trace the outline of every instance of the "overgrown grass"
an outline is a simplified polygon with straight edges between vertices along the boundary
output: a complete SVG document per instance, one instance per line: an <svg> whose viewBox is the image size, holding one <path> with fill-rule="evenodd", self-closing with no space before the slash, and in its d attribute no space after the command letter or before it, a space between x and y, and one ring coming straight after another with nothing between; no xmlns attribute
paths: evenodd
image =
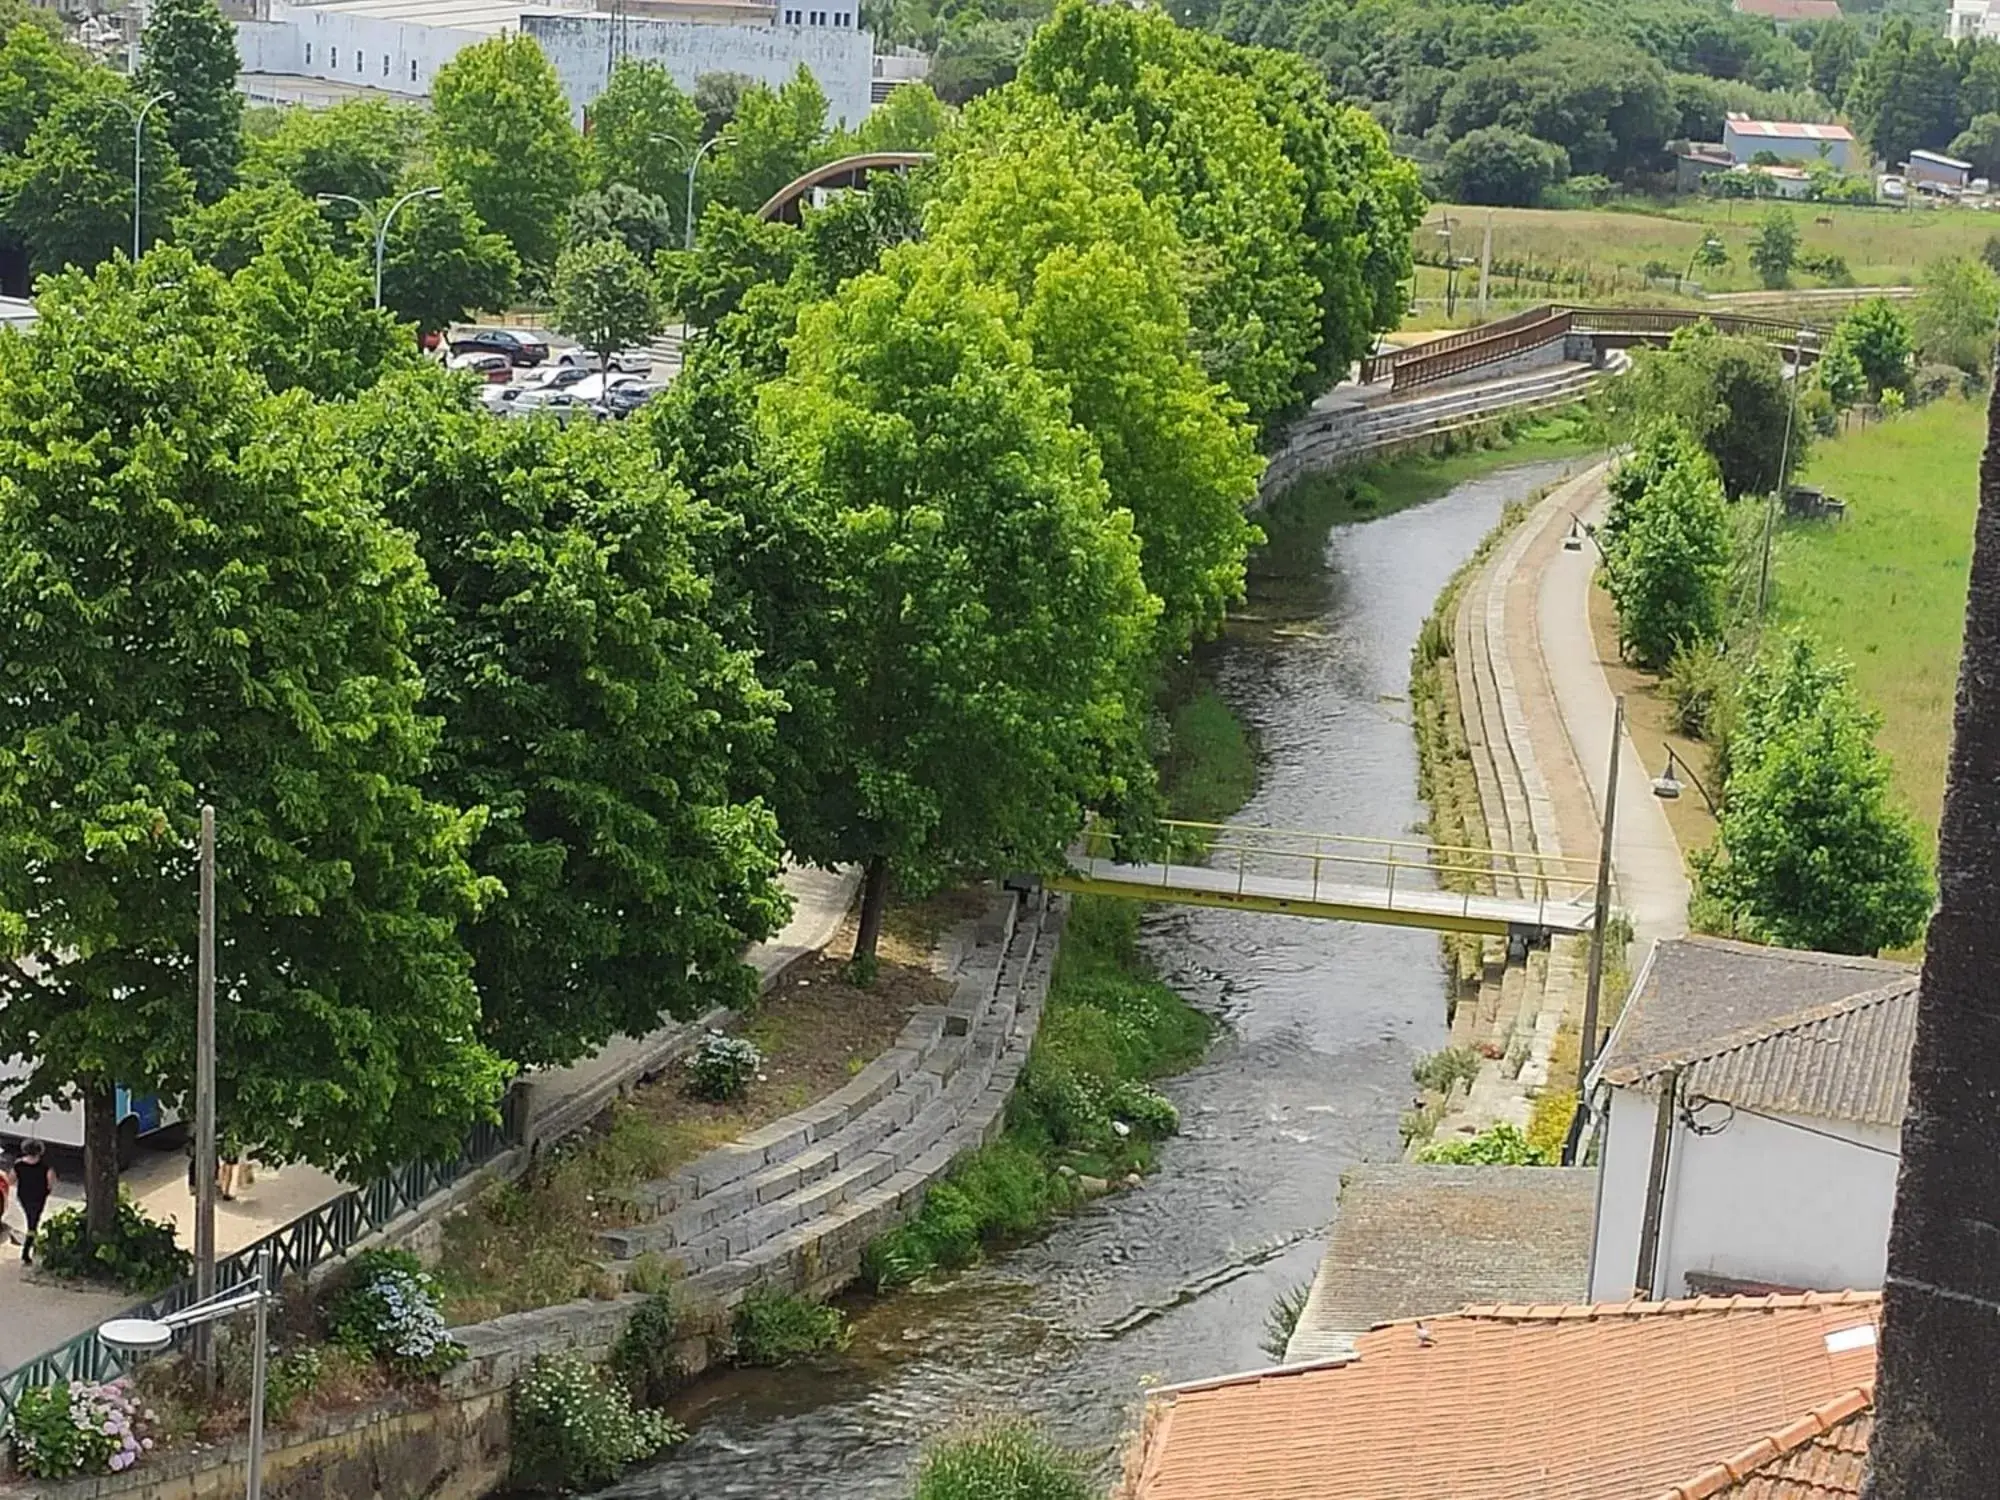
<svg viewBox="0 0 2000 1500"><path fill-rule="evenodd" d="M913 1500L1092 1500L1097 1492L1081 1459L1056 1446L1032 1426L1021 1422L997 1422L945 1438L928 1451L918 1474Z"/></svg>
<svg viewBox="0 0 2000 1500"><path fill-rule="evenodd" d="M1257 752L1249 732L1211 684L1197 678L1170 710L1171 743L1160 774L1171 817L1219 824L1245 804L1256 787Z"/></svg>
<svg viewBox="0 0 2000 1500"><path fill-rule="evenodd" d="M1933 850L1943 788L1968 586L1979 457L1985 438L1985 412L1981 403L1946 398L1885 423L1868 426L1816 445L1804 479L1849 503L1844 521L1789 524L1782 529L1774 557L1777 622L1802 626L1852 661L1857 690L1884 718L1876 743L1892 758L1895 793L1925 827L1927 850Z"/></svg>
<svg viewBox="0 0 2000 1500"><path fill-rule="evenodd" d="M757 1290L750 1293L737 1308L733 1329L733 1356L736 1364L754 1366L779 1366L845 1347L851 1334L839 1309L783 1291Z"/></svg>
<svg viewBox="0 0 2000 1500"><path fill-rule="evenodd" d="M864 1256L865 1278L878 1289L907 1285L935 1271L970 1264L992 1243L1029 1235L1084 1194L1086 1178L1108 1183L1151 1166L1154 1144L1178 1126L1173 1106L1145 1082L1183 1069L1200 1058L1213 1032L1209 1019L1151 974L1137 948L1139 910L1135 903L1085 896L1074 900L1034 1048L1008 1107L1006 1131L997 1142L964 1156L930 1192L914 1219L874 1241Z"/></svg>

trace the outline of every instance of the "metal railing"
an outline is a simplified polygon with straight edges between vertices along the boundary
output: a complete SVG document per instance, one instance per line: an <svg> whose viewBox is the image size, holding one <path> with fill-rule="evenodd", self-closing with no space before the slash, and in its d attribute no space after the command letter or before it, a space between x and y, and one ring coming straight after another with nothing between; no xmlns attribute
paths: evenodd
<svg viewBox="0 0 2000 1500"><path fill-rule="evenodd" d="M216 1262L216 1290L224 1292L253 1279L261 1251L271 1249L274 1286L289 1276L306 1274L418 1208L427 1199L519 1145L526 1139L526 1091L515 1089L503 1100L501 1121L476 1126L453 1162L413 1162L321 1205ZM20 1395L28 1389L67 1380L105 1381L130 1372L135 1358L114 1352L99 1339L93 1327L0 1376L0 1435L5 1433ZM185 1307L197 1298L194 1281L190 1276L115 1316L156 1319Z"/></svg>
<svg viewBox="0 0 2000 1500"><path fill-rule="evenodd" d="M1391 378L1400 364L1460 348L1471 347L1518 328L1529 326L1546 318L1556 309L1548 305L1540 305L1500 319L1425 341L1420 344L1404 346L1366 357L1361 362L1360 380L1365 384Z"/></svg>

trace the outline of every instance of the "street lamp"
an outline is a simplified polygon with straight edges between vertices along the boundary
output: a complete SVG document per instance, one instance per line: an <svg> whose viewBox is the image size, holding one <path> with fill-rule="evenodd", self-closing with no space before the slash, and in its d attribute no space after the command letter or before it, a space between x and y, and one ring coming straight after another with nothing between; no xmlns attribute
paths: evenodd
<svg viewBox="0 0 2000 1500"><path fill-rule="evenodd" d="M1715 236L1709 235L1704 237L1691 254L1683 281L1691 280L1693 270L1697 261L1706 253L1722 248L1722 242Z"/></svg>
<svg viewBox="0 0 2000 1500"><path fill-rule="evenodd" d="M711 149L728 138L726 132L717 134L701 144L694 152L687 168L685 221L684 226L684 249L692 251L695 243L694 201L697 168L702 157Z"/></svg>
<svg viewBox="0 0 2000 1500"><path fill-rule="evenodd" d="M107 1321L96 1330L100 1342L113 1351L124 1354L153 1353L165 1348L178 1330L211 1323L248 1308L255 1308L246 1500L261 1500L264 1417L268 1362L267 1331L271 1253L268 1243L259 1251L257 1269L252 1283L194 1303L160 1318L120 1318Z"/></svg>
<svg viewBox="0 0 2000 1500"><path fill-rule="evenodd" d="M1667 801L1677 800L1681 795L1684 783L1675 775L1676 766L1695 787L1707 805L1711 815L1719 818L1720 814L1716 803L1686 763L1670 745L1663 745L1667 756L1667 763L1661 774L1651 782L1654 797Z"/></svg>
<svg viewBox="0 0 2000 1500"><path fill-rule="evenodd" d="M141 207L143 129L146 116L155 106L172 98L172 90L161 90L150 97L135 110L124 98L112 98L111 102L132 117L134 128L133 180L134 190L132 237L132 259L136 264L141 252Z"/></svg>
<svg viewBox="0 0 2000 1500"><path fill-rule="evenodd" d="M375 224L374 273L374 307L380 309L383 305L383 270L387 234L395 216L404 206L415 200L442 196L444 189L433 186L413 190L396 199ZM374 219L374 210L369 204L354 196L340 193L321 193L316 195L316 201L323 204L339 201L352 204L364 215Z"/></svg>

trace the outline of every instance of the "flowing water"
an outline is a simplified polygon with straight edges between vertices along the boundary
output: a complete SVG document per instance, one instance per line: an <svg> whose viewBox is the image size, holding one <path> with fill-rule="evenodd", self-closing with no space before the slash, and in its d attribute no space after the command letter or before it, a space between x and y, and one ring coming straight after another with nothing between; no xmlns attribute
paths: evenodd
<svg viewBox="0 0 2000 1500"><path fill-rule="evenodd" d="M1397 1117L1411 1102L1410 1064L1446 1040L1445 975L1438 938L1425 932L1190 908L1163 908L1147 917L1145 947L1168 980L1223 1021L1218 1041L1200 1066L1165 1084L1184 1121L1144 1188L1096 1201L1040 1239L938 1286L854 1307L854 1343L841 1358L806 1369L731 1372L699 1382L676 1413L694 1435L669 1461L632 1475L606 1494L629 1497L904 1500L921 1444L962 1417L1025 1410L1059 1440L1098 1457L1109 1475L1145 1385L1261 1366L1266 1310L1314 1272L1345 1167L1398 1153ZM1260 788L1238 822L1376 836L1402 835L1422 818L1406 701L1410 648L1442 585L1495 523L1503 505L1557 478L1563 466L1544 462L1495 471L1421 507L1267 550L1253 565L1248 601L1212 661L1217 687L1262 745Z"/></svg>

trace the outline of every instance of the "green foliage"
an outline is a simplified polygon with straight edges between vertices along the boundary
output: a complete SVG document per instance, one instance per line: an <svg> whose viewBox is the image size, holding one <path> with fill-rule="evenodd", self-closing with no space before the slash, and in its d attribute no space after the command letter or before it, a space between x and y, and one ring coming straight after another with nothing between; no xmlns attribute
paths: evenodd
<svg viewBox="0 0 2000 1500"><path fill-rule="evenodd" d="M919 1212L909 1221L872 1242L864 1255L864 1277L878 1290L908 1285L938 1270L959 1268L976 1262L988 1242L1030 1234L1070 1198L1068 1190L1037 1153L1016 1139L1005 1138L960 1158L946 1178L932 1185Z"/></svg>
<svg viewBox="0 0 2000 1500"><path fill-rule="evenodd" d="M1282 1361L1310 1295L1312 1285L1310 1281L1297 1284L1279 1295L1267 1310L1265 1317L1265 1334L1258 1347L1273 1361Z"/></svg>
<svg viewBox="0 0 2000 1500"><path fill-rule="evenodd" d="M125 1381L98 1384L78 1380L28 1387L20 1391L11 1413L9 1437L15 1468L32 1479L63 1480L82 1475L120 1473L134 1466L153 1445L153 1438L144 1435L145 1414Z"/></svg>
<svg viewBox="0 0 2000 1500"><path fill-rule="evenodd" d="M343 194L373 205L393 196L422 137L425 113L417 106L356 97L326 107L291 106L278 113L274 130L251 143L241 170L246 185L286 183L310 200L321 194ZM335 205L332 211L343 216L353 212L351 206Z"/></svg>
<svg viewBox="0 0 2000 1500"><path fill-rule="evenodd" d="M940 100L927 82L919 81L893 86L883 102L870 110L854 133L836 140L839 155L868 152L931 150L953 121L955 112Z"/></svg>
<svg viewBox="0 0 2000 1500"><path fill-rule="evenodd" d="M1846 410L1868 393L1867 376L1850 340L1837 326L1813 367L1812 380L1836 411Z"/></svg>
<svg viewBox="0 0 2000 1500"><path fill-rule="evenodd" d="M518 1062L565 1064L619 1033L645 1035L663 1019L746 1003L755 990L740 950L783 926L790 906L775 881L780 843L770 811L739 789L742 759L769 741L775 697L758 682L748 653L725 642L710 619L712 588L698 561L714 520L659 471L641 434L622 424L499 422L467 408L450 378L428 371L386 383L343 422L340 460L409 534L443 597L411 642L440 701L442 753L431 777L438 796L491 810L473 845L472 861L506 890L463 934L475 961L485 1038Z"/></svg>
<svg viewBox="0 0 2000 1500"><path fill-rule="evenodd" d="M1784 209L1773 209L1764 218L1750 248L1749 258L1767 288L1778 288L1788 285L1791 271L1799 260L1799 232L1791 214Z"/></svg>
<svg viewBox="0 0 2000 1500"><path fill-rule="evenodd" d="M1606 528L1606 585L1618 607L1621 651L1640 665L1663 668L1679 651L1719 635L1725 620L1731 534L1721 482L1705 455L1695 455L1662 468L1648 479L1636 499L1619 502L1616 529Z"/></svg>
<svg viewBox="0 0 2000 1500"><path fill-rule="evenodd" d="M437 1284L412 1253L398 1250L363 1251L347 1263L325 1307L325 1319L331 1341L364 1356L381 1360L398 1375L416 1379L433 1377L463 1361L467 1352L446 1332Z"/></svg>
<svg viewBox="0 0 2000 1500"><path fill-rule="evenodd" d="M1461 1082L1469 1085L1477 1075L1481 1062L1479 1054L1471 1047L1450 1047L1425 1056L1412 1066L1412 1079L1421 1087L1442 1094L1449 1093L1454 1085Z"/></svg>
<svg viewBox="0 0 2000 1500"><path fill-rule="evenodd" d="M1944 148L1959 129L1954 58L1951 44L1931 26L1918 24L1905 15L1885 21L1870 52L1855 70L1846 104L1876 160L1890 164L1903 164L1912 148Z"/></svg>
<svg viewBox="0 0 2000 1500"><path fill-rule="evenodd" d="M335 232L316 204L283 180L236 187L214 203L194 206L174 221L173 240L197 260L232 277L263 253L273 236L287 237L290 231L319 247L332 248Z"/></svg>
<svg viewBox="0 0 2000 1500"><path fill-rule="evenodd" d="M1910 324L1898 308L1886 298L1874 297L1863 301L1839 321L1830 342L1852 353L1872 394L1879 396L1883 391L1901 388L1907 378L1914 342Z"/></svg>
<svg viewBox="0 0 2000 1500"><path fill-rule="evenodd" d="M1949 154L1970 163L1978 175L1990 179L2000 172L2000 113L1989 112L1972 117L1964 130L1954 137L1949 147Z"/></svg>
<svg viewBox="0 0 2000 1500"><path fill-rule="evenodd" d="M619 57L605 90L590 104L588 146L591 181L601 189L620 184L666 202L675 234L682 231L688 161L705 136L701 111L661 64L629 57Z"/></svg>
<svg viewBox="0 0 2000 1500"><path fill-rule="evenodd" d="M60 101L82 87L85 65L77 51L64 44L57 35L39 25L13 21L6 25L0 39L0 153L9 158L21 155L44 116ZM53 12L35 6L36 16L53 18Z"/></svg>
<svg viewBox="0 0 2000 1500"><path fill-rule="evenodd" d="M1715 640L1699 639L1678 649L1661 677L1660 686L1673 711L1674 729L1685 737L1701 740L1715 739L1729 712L1737 682L1733 661Z"/></svg>
<svg viewBox="0 0 2000 1500"><path fill-rule="evenodd" d="M180 1096L194 1087L194 1055L181 995L197 917L185 895L202 802L219 806L219 863L230 871L219 909L221 1112L246 1148L355 1175L458 1148L472 1123L490 1117L508 1069L478 1040L479 1004L459 926L495 890L466 859L481 819L424 793L439 725L417 707L426 685L408 644L437 601L409 538L386 523L300 392L274 397L240 357L225 282L178 250L158 250L135 269L122 261L44 281L35 332L0 342L0 550L14 561L0 584L0 649L13 689L0 697L0 759L11 768L0 794L0 935L10 956L35 958L38 978L1 980L0 1049L39 1059L17 1099L47 1101L118 1082Z"/></svg>
<svg viewBox="0 0 2000 1500"><path fill-rule="evenodd" d="M1425 1146L1418 1154L1417 1161L1428 1164L1522 1166L1546 1166L1555 1164L1554 1160L1542 1149L1531 1144L1518 1127L1501 1122L1474 1136Z"/></svg>
<svg viewBox="0 0 2000 1500"><path fill-rule="evenodd" d="M609 1367L624 1383L635 1405L654 1409L662 1405L688 1378L675 1350L681 1339L681 1316L674 1298L666 1290L652 1293L631 1316L612 1350Z"/></svg>
<svg viewBox="0 0 2000 1500"><path fill-rule="evenodd" d="M526 35L502 35L464 49L436 73L431 92L432 110L429 144L443 185L460 189L477 218L507 240L524 267L545 272L553 267L570 204L584 187L585 160L582 142L571 122L569 105L554 71L536 42Z"/></svg>
<svg viewBox="0 0 2000 1500"><path fill-rule="evenodd" d="M614 1479L627 1465L652 1457L686 1438L685 1430L661 1413L635 1408L627 1393L575 1354L540 1356L515 1385L511 1406L511 1478L515 1484L538 1493L597 1489Z"/></svg>
<svg viewBox="0 0 2000 1500"><path fill-rule="evenodd" d="M37 1234L35 1247L39 1264L49 1274L108 1283L130 1293L156 1292L190 1272L193 1258L178 1246L172 1221L152 1218L122 1193L117 1204L113 1230L108 1236L94 1237L89 1234L84 1210L74 1208L58 1210L44 1219Z"/></svg>
<svg viewBox="0 0 2000 1500"><path fill-rule="evenodd" d="M1097 1492L1081 1462L1024 1423L996 1423L939 1442L923 1457L912 1500L1092 1500Z"/></svg>
<svg viewBox="0 0 2000 1500"><path fill-rule="evenodd" d="M385 246L383 286L385 307L426 333L440 331L476 312L506 308L521 273L521 262L504 235L487 230L463 192L448 192L442 196L419 199L404 206L391 224Z"/></svg>
<svg viewBox="0 0 2000 1500"><path fill-rule="evenodd" d="M763 1055L749 1039L710 1032L687 1059L688 1092L696 1098L721 1102L742 1098L763 1063Z"/></svg>
<svg viewBox="0 0 2000 1500"><path fill-rule="evenodd" d="M619 182L581 194L571 206L566 242L573 248L605 241L618 241L643 262L649 262L658 252L677 248L681 240L668 201Z"/></svg>
<svg viewBox="0 0 2000 1500"><path fill-rule="evenodd" d="M413 366L417 350L406 329L386 310L372 307L372 287L356 263L336 255L326 244L322 225L294 217L271 229L260 252L232 277L229 295L248 362L274 393L300 388L325 401L357 396L392 370Z"/></svg>
<svg viewBox="0 0 2000 1500"><path fill-rule="evenodd" d="M742 91L722 146L711 152L697 185L703 190L699 202L718 202L750 214L819 159L826 134L827 98L810 71L802 63L791 80L776 90L756 83Z"/></svg>
<svg viewBox="0 0 2000 1500"><path fill-rule="evenodd" d="M1984 376L1991 367L1996 324L2000 322L2000 276L1979 260L1969 257L1947 257L1932 263L1924 269L1921 293L1914 304L1911 325L1919 360L1950 365L1975 376Z"/></svg>
<svg viewBox="0 0 2000 1500"><path fill-rule="evenodd" d="M1678 422L1701 443L1714 460L1729 498L1776 490L1782 454L1787 479L1803 461L1811 443L1810 425L1791 421L1792 392L1777 349L1754 340L1719 336L1705 323L1678 332L1668 348L1637 351L1632 372L1606 395L1613 428L1629 438L1660 419ZM1790 443L1771 440L1790 426Z"/></svg>
<svg viewBox="0 0 2000 1500"><path fill-rule="evenodd" d="M1162 787L1171 816L1199 822L1221 822L1242 808L1256 788L1258 753L1247 729L1213 687L1203 684L1174 704L1170 713L1168 751L1161 770Z"/></svg>
<svg viewBox="0 0 2000 1500"><path fill-rule="evenodd" d="M1934 892L1915 826L1889 796L1890 765L1872 742L1880 717L1860 705L1843 663L1823 656L1805 635L1791 635L1758 657L1744 674L1739 712L1727 746L1727 773L1716 843L1695 855L1694 920L1705 929L1793 947L1862 954L1907 945L1921 936Z"/></svg>
<svg viewBox="0 0 2000 1500"><path fill-rule="evenodd" d="M242 148L242 96L237 87L239 64L234 23L224 16L215 0L149 0L140 41L141 64L133 82L140 99L171 89L171 97L162 103L164 134L191 178L198 201L215 202L233 185Z"/></svg>
<svg viewBox="0 0 2000 1500"><path fill-rule="evenodd" d="M556 264L554 283L556 327L599 356L600 369L607 369L611 353L645 342L657 331L660 321L652 277L643 262L622 239L610 238L576 245L562 252Z"/></svg>
<svg viewBox="0 0 2000 1500"><path fill-rule="evenodd" d="M741 1366L781 1366L845 1347L851 1335L839 1310L790 1293L761 1289L750 1292L737 1307L733 1328L733 1359Z"/></svg>
<svg viewBox="0 0 2000 1500"><path fill-rule="evenodd" d="M1440 182L1453 201L1474 204L1536 206L1550 188L1569 176L1570 162L1562 148L1503 126L1488 126L1469 131L1451 144L1445 155Z"/></svg>

